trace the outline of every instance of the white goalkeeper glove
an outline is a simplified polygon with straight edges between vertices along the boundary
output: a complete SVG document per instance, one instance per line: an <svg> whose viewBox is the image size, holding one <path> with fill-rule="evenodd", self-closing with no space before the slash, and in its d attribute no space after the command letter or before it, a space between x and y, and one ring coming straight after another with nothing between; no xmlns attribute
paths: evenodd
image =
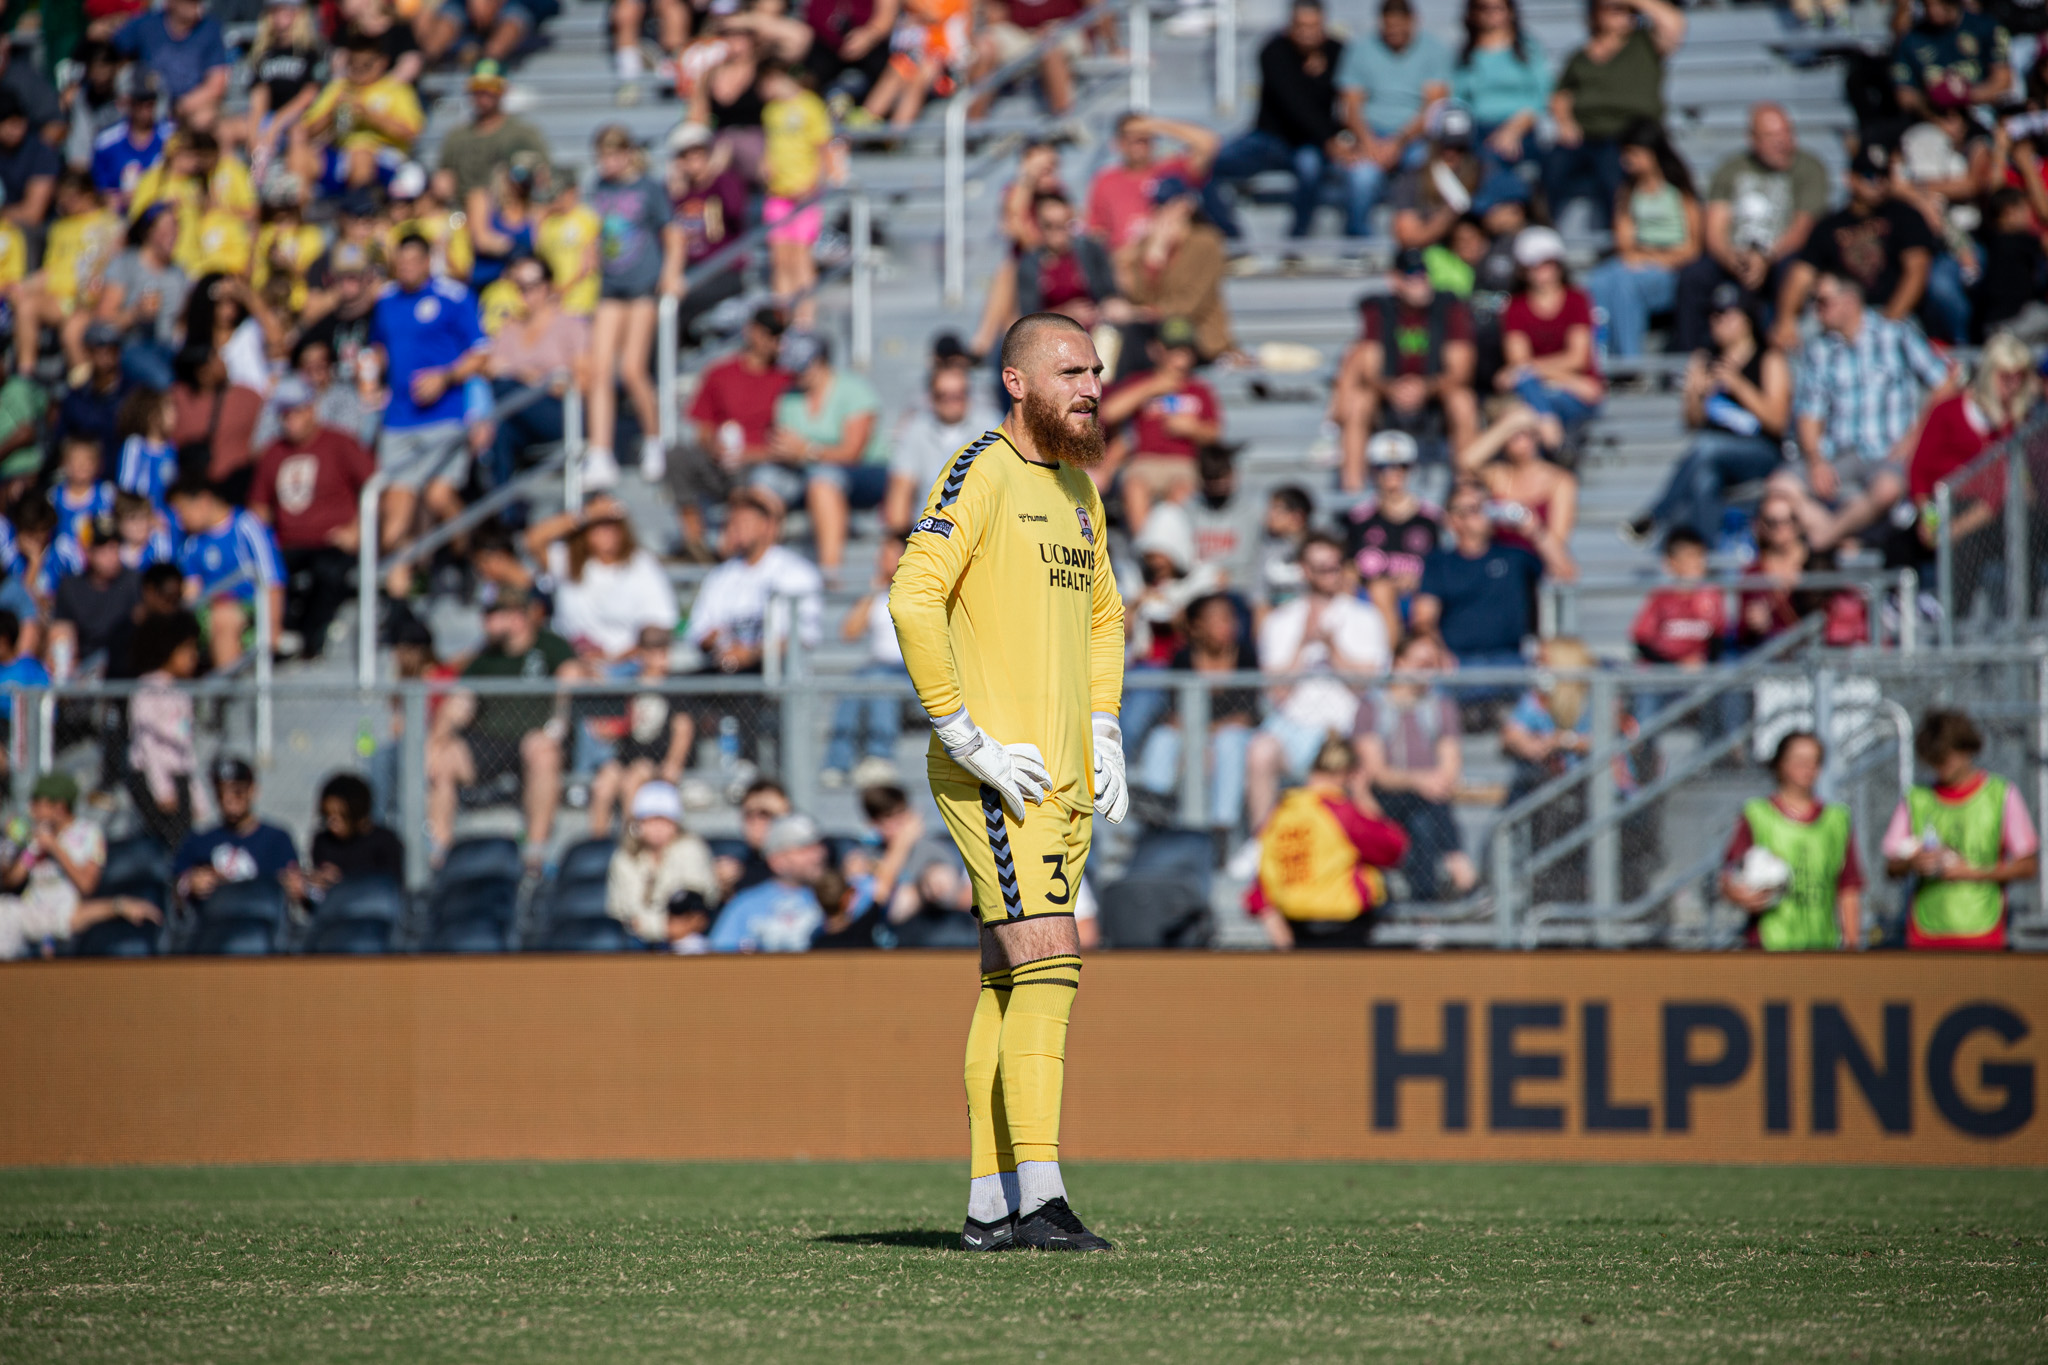
<svg viewBox="0 0 2048 1365"><path fill-rule="evenodd" d="M1045 799L1052 784L1040 750L1030 743L1002 744L978 728L964 708L950 717L934 720L934 729L950 757L979 781L995 790L1012 819L1022 824L1029 810Z"/></svg>
<svg viewBox="0 0 2048 1365"><path fill-rule="evenodd" d="M1095 811L1113 824L1120 824L1125 817L1129 804L1129 791L1126 770L1126 761L1118 715L1096 711L1092 716Z"/></svg>

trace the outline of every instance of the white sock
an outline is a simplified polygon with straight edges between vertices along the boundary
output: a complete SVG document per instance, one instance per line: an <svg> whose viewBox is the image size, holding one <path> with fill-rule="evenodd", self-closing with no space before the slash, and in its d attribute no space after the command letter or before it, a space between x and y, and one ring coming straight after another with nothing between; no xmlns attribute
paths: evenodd
<svg viewBox="0 0 2048 1365"><path fill-rule="evenodd" d="M1018 1164L1017 1176L1019 1189L1018 1209L1021 1216L1027 1216L1043 1204L1055 1198L1065 1198L1066 1194L1057 1161L1039 1162L1025 1161Z"/></svg>
<svg viewBox="0 0 2048 1365"><path fill-rule="evenodd" d="M618 48L616 52L616 67L618 78L625 80L636 80L643 74L644 66L642 54L637 43Z"/></svg>
<svg viewBox="0 0 2048 1365"><path fill-rule="evenodd" d="M971 1178L968 1217L983 1224L996 1222L1016 1212L1018 1207L1019 1191L1018 1176L1013 1172Z"/></svg>

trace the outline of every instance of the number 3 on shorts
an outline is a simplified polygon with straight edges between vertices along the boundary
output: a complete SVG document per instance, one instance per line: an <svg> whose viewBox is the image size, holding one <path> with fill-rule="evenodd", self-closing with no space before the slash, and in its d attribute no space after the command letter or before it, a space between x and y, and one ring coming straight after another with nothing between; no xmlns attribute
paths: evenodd
<svg viewBox="0 0 2048 1365"><path fill-rule="evenodd" d="M1059 884L1060 894L1054 895L1049 889L1046 893L1045 899L1053 905L1065 906L1071 898L1071 887L1064 869L1064 854L1051 854L1042 856L1042 861L1051 866L1051 878Z"/></svg>

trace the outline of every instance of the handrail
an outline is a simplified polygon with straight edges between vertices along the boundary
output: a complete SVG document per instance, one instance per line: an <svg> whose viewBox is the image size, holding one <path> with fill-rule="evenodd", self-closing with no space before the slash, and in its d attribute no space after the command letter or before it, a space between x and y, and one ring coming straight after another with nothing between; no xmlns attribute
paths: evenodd
<svg viewBox="0 0 2048 1365"><path fill-rule="evenodd" d="M1141 46L1149 59L1149 33L1140 41L1134 29L1150 25L1149 0L1101 0L1078 14L1047 28L1031 49L950 96L944 114L945 199L943 281L945 305L957 308L965 297L965 185L966 135L970 109L978 98L998 91L1040 65L1073 32L1082 31L1101 20L1125 11L1134 27L1133 58ZM1142 73L1135 59L1130 63L1132 107L1149 107L1149 72Z"/></svg>
<svg viewBox="0 0 2048 1365"><path fill-rule="evenodd" d="M1874 635L1881 639L1881 598L1885 588L1897 589L1901 603L1898 647L1910 653L1916 641L1912 605L1918 593L1918 573L1912 569L1869 568L1804 573L1788 585L1771 576L1757 573L1709 574L1695 580L1675 580L1658 572L1653 576L1610 575L1565 582L1547 579L1539 591L1539 634L1546 638L1559 634L1576 635L1580 631L1575 610L1577 599L1632 596L1672 588L1714 588L1725 594L1755 591L1806 591L1854 590L1865 599Z"/></svg>
<svg viewBox="0 0 2048 1365"><path fill-rule="evenodd" d="M1490 835L1497 934L1502 946L1509 946L1514 933L1519 881L1510 861L1514 832L1538 812L1581 784L1595 783L1595 795L1608 792L1614 763L1625 760L1631 751L1679 725L1732 687L1752 680L1796 649L1820 637L1825 626L1825 615L1816 612L1795 628L1775 638L1732 669L1697 684L1635 732L1599 743L1570 770L1542 783L1502 811ZM1634 811L1629 803L1616 803L1608 810L1596 799L1585 827L1570 836L1604 837ZM1612 731L1613 718L1596 697L1591 701L1596 738Z"/></svg>
<svg viewBox="0 0 2048 1365"><path fill-rule="evenodd" d="M1954 646L1956 590L1954 520L1957 501L1969 496L1968 488L2004 465L2002 538L2005 572L2005 620L2007 630L2016 635L2026 622L2032 568L2027 553L2026 456L2031 445L2048 438L2048 405L2041 405L2022 425L1958 470L1934 485L1936 590L1941 609L1938 638L1945 649Z"/></svg>
<svg viewBox="0 0 2048 1365"><path fill-rule="evenodd" d="M367 689L375 684L379 563L381 496L397 475L414 471L431 460L444 460L460 443L468 441L470 424L466 423L463 432L440 449L424 451L399 469L378 468L358 493L358 641L357 670L358 686ZM527 386L498 401L482 421L498 422L525 409L548 393L543 386Z"/></svg>

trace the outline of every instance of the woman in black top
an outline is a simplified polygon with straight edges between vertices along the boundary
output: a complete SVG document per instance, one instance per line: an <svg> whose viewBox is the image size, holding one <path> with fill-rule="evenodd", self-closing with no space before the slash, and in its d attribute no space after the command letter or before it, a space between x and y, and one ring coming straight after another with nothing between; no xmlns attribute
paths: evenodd
<svg viewBox="0 0 2048 1365"><path fill-rule="evenodd" d="M267 167L319 93L326 66L326 54L304 0L268 0L263 21L247 55L250 77L248 123L252 176L260 187Z"/></svg>
<svg viewBox="0 0 2048 1365"><path fill-rule="evenodd" d="M403 885L406 855L402 841L392 830L374 823L371 816L371 792L367 781L353 774L343 773L331 777L322 788L319 801L320 827L312 838L309 883L324 892L345 881L375 876Z"/></svg>
<svg viewBox="0 0 2048 1365"><path fill-rule="evenodd" d="M1259 721L1259 699L1256 687L1226 687L1210 693L1209 761L1211 828L1234 832L1243 811L1246 749ZM1227 593L1216 593L1196 599L1186 610L1187 642L1174 656L1170 665L1175 671L1256 673L1258 665L1240 608ZM1171 717L1151 728L1144 741L1133 776L1136 788L1165 795L1176 790L1182 763L1182 734L1177 720Z"/></svg>

